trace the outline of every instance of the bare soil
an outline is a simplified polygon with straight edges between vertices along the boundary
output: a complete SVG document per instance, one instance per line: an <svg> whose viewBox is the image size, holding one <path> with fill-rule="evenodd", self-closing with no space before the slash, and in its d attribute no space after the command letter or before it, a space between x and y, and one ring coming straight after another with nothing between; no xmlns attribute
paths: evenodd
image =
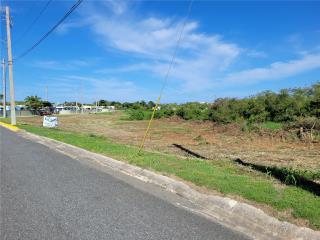
<svg viewBox="0 0 320 240"><path fill-rule="evenodd" d="M246 162L267 166L272 166L287 167L297 169L315 170L319 171L320 167L320 143L303 142L293 138L287 138L291 133L281 131L273 132L269 131L263 132L245 132L237 125L216 125L210 122L201 122L187 121L176 118L164 119L154 120L150 133L145 144L145 149L167 153L176 154L185 156L189 154L173 145L177 144L210 160L231 160L240 159ZM59 116L59 128L64 130L105 136L116 142L130 145L139 146L145 130L147 126L148 121L135 121L123 120L125 115L122 111L108 114L97 114L71 115ZM17 122L37 125L42 125L42 117L27 117L19 118Z"/></svg>

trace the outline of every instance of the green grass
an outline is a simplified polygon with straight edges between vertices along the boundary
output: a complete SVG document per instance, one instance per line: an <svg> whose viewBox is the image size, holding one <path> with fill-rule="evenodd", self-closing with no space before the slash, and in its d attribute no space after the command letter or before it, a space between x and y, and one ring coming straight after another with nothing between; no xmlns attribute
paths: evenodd
<svg viewBox="0 0 320 240"><path fill-rule="evenodd" d="M260 126L263 128L271 130L278 130L282 129L283 125L282 123L273 122L269 121L262 123Z"/></svg>
<svg viewBox="0 0 320 240"><path fill-rule="evenodd" d="M10 124L10 118L0 118L0 121L4 123Z"/></svg>
<svg viewBox="0 0 320 240"><path fill-rule="evenodd" d="M266 204L279 211L291 210L293 217L308 219L311 227L320 230L320 197L294 186L287 186L279 187L279 183L274 180L265 174L244 170L234 163L227 161L206 161L193 158L186 159L171 155L143 151L141 155L137 154L137 148L115 143L104 137L98 136L92 134L88 135L70 132L62 131L58 129L46 129L39 126L23 125L19 125L19 127L35 134L47 137L86 149L90 151L106 155L115 158L143 168L147 168L168 175L174 175L182 179L193 183L199 186L218 191L224 194L237 195L254 202Z"/></svg>

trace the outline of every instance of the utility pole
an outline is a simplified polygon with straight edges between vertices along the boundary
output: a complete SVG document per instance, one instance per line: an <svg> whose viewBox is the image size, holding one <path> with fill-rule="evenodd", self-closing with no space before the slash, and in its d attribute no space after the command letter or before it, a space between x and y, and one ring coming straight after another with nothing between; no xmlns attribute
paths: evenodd
<svg viewBox="0 0 320 240"><path fill-rule="evenodd" d="M11 119L11 123L12 125L16 125L16 120L15 105L14 90L13 71L13 64L12 55L11 42L10 15L9 8L10 7L6 6L6 21L7 39L8 59L9 78L10 92L10 107Z"/></svg>
<svg viewBox="0 0 320 240"><path fill-rule="evenodd" d="M76 106L76 110L75 112L77 115L78 111L78 99L79 93L77 88L76 91L76 100L75 104Z"/></svg>
<svg viewBox="0 0 320 240"><path fill-rule="evenodd" d="M6 69L5 60L3 57L2 62L2 88L3 100L2 98L3 102L3 117L6 118Z"/></svg>
<svg viewBox="0 0 320 240"><path fill-rule="evenodd" d="M45 89L46 100L48 103L48 86L46 86Z"/></svg>
<svg viewBox="0 0 320 240"><path fill-rule="evenodd" d="M84 114L84 109L83 94L83 82L81 79L81 86L80 93L81 107L81 114Z"/></svg>
<svg viewBox="0 0 320 240"><path fill-rule="evenodd" d="M76 107L75 114L79 113L78 112L78 105L77 98L75 103Z"/></svg>

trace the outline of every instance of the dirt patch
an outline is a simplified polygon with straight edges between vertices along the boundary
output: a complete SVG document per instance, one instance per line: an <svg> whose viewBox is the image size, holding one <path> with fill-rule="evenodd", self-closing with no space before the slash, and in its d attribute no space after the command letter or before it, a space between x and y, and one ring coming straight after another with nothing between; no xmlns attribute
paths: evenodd
<svg viewBox="0 0 320 240"><path fill-rule="evenodd" d="M225 159L230 160L241 159L247 162L263 165L270 166L286 167L298 169L316 170L320 168L320 143L308 143L283 139L283 133L275 134L260 134L252 132L243 132L239 126L232 124L222 126L214 124L210 122L199 122L185 121L178 118L170 119L155 119L145 145L146 149L156 151L184 156L188 155L187 151L183 151L173 144L177 144L210 160L218 160ZM116 142L130 145L139 146L141 140L147 125L147 121L133 121L121 120L125 117L123 112L117 112L113 114L100 114L59 116L59 129L64 130L105 136ZM42 125L42 117L25 117L17 119L19 123L26 123L36 125Z"/></svg>

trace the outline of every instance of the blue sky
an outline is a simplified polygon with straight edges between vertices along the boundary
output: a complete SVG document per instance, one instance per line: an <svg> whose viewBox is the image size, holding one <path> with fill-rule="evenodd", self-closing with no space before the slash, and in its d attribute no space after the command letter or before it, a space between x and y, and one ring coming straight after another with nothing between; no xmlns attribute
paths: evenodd
<svg viewBox="0 0 320 240"><path fill-rule="evenodd" d="M149 100L156 100L162 84L181 29L187 14L189 1L125 1L121 0L99 1L86 0L62 26L32 52L14 63L14 74L17 100L21 100L28 95L36 95L45 98L45 85L49 90L49 100L57 102L76 100L90 102L100 99L124 101ZM215 1L195 1L186 23L178 53L161 102L211 101L219 97L242 97L252 95L265 90L277 91L282 88L308 86L320 80L320 1L300 2L251 1L247 2ZM12 33L13 45L13 55L17 56L37 40L73 5L74 1L59 1L53 0L34 27L21 39L21 35L42 9L47 1L4 1L11 7L13 23Z"/></svg>

